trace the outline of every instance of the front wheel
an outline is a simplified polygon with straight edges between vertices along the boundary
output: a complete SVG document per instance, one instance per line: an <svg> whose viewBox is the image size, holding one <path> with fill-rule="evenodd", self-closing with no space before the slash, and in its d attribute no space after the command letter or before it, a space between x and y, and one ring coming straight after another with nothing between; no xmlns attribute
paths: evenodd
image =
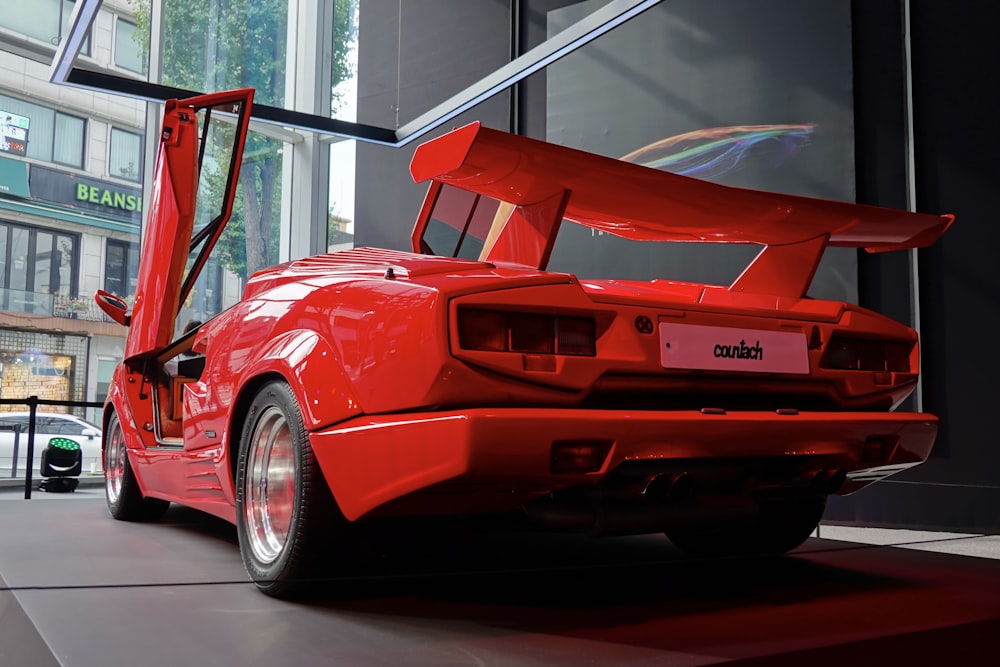
<svg viewBox="0 0 1000 667"><path fill-rule="evenodd" d="M143 497L128 458L124 432L117 414L112 413L105 431L104 459L106 503L110 513L115 519L127 521L154 521L162 517L169 506L169 502L162 499Z"/></svg>
<svg viewBox="0 0 1000 667"><path fill-rule="evenodd" d="M249 408L241 438L237 472L237 529L241 553L247 573L262 592L275 597L297 597L312 587L316 578L322 575L321 565L332 530L344 521L337 511L308 440L301 415L289 386L283 382L271 382L258 392Z"/></svg>

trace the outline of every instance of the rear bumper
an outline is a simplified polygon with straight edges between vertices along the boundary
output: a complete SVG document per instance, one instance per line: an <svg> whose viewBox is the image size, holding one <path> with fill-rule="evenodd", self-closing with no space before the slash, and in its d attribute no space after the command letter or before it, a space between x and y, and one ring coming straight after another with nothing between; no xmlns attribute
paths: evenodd
<svg viewBox="0 0 1000 667"><path fill-rule="evenodd" d="M434 487L446 491L427 507L430 512L456 513L455 503L470 502L469 508L512 509L538 495L580 485L594 485L625 468L676 469L687 463L705 468L738 470L752 460L755 470L770 467L787 470L818 466L845 470L848 480L837 493L848 493L926 460L937 434L937 417L920 413L817 413L777 414L773 412L706 414L695 411L639 411L507 408L362 417L310 434L311 443L326 479L345 516L352 521L405 496ZM607 452L598 470L586 473L553 473L553 443L569 441L608 442Z"/></svg>

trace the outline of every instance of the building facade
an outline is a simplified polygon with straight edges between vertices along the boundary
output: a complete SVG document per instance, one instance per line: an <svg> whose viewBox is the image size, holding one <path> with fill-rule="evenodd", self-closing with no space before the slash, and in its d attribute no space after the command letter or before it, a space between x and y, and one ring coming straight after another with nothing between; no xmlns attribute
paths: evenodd
<svg viewBox="0 0 1000 667"><path fill-rule="evenodd" d="M73 2L66 0L40 0L32 3L16 3L0 14L0 120L3 124L0 145L0 399L14 399L35 395L44 400L102 401L112 370L123 354L125 330L105 318L91 298L98 288L127 297L133 295L138 263L139 234L143 205L143 176L146 106L144 102L49 84L49 62L68 28ZM142 50L132 36L137 31L126 0L105 1L80 55L82 62L95 69L127 77L143 77ZM94 417L94 410L73 410L82 416ZM16 409L14 405L1 405L0 411Z"/></svg>

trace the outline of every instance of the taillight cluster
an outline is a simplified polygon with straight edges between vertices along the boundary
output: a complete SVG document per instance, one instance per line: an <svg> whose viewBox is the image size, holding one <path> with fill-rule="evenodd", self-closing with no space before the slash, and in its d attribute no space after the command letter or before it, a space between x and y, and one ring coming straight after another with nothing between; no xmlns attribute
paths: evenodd
<svg viewBox="0 0 1000 667"><path fill-rule="evenodd" d="M466 350L585 356L594 356L596 352L595 322L592 318L467 308L458 310L458 330L460 347Z"/></svg>
<svg viewBox="0 0 1000 667"><path fill-rule="evenodd" d="M853 337L834 335L829 343L820 366L826 368L840 370L884 371L910 373L910 356L913 346L913 342L857 338Z"/></svg>

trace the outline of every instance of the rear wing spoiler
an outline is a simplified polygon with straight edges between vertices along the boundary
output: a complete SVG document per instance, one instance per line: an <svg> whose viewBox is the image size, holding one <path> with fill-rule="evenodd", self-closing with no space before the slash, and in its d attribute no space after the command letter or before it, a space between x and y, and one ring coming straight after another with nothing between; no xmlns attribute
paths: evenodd
<svg viewBox="0 0 1000 667"><path fill-rule="evenodd" d="M801 296L807 290L824 249L829 246L863 248L870 252L929 247L953 223L953 216L918 213L726 186L486 128L477 121L418 146L409 168L416 183L427 180L488 196L516 207L523 215L512 215L497 237L545 233L555 237L560 219L540 225L539 212L622 237L642 241L745 243L767 246L729 289ZM532 264L544 269L553 238L530 244L541 249L534 257L515 256L511 249L524 250L525 244L499 237L485 250L482 259Z"/></svg>

